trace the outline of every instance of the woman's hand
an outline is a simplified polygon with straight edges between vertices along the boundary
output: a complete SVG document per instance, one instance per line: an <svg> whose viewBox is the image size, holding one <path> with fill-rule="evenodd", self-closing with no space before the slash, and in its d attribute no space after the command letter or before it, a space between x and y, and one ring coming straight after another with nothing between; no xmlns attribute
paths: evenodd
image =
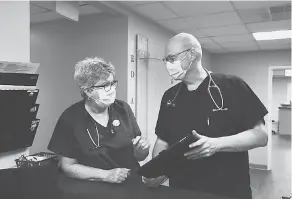
<svg viewBox="0 0 292 199"><path fill-rule="evenodd" d="M127 178L129 175L130 177L130 169L124 168L117 168L113 169L109 170L108 169L107 174L104 180L105 182L114 183L120 183L124 182Z"/></svg>
<svg viewBox="0 0 292 199"><path fill-rule="evenodd" d="M157 187L159 186L167 180L169 178L166 176L160 176L156 178L144 178L143 176L142 181L149 187Z"/></svg>
<svg viewBox="0 0 292 199"><path fill-rule="evenodd" d="M134 151L134 155L138 161L142 161L143 160L148 156L149 152L150 144L146 139L141 137L142 136L137 136L136 138L132 140L133 144Z"/></svg>

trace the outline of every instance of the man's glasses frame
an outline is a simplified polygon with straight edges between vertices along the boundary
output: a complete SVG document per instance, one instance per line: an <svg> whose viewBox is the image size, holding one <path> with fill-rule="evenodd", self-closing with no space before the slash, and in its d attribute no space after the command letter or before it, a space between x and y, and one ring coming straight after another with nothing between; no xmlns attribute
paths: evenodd
<svg viewBox="0 0 292 199"><path fill-rule="evenodd" d="M173 63L177 57L179 55L185 52L187 52L193 49L194 48L190 48L188 49L187 49L181 52L177 53L173 55L169 55L163 58L162 61L166 64L168 62Z"/></svg>

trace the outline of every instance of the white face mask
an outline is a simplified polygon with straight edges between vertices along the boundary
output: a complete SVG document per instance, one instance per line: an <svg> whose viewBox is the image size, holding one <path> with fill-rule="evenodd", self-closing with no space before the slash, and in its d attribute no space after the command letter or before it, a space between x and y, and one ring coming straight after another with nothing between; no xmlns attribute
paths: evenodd
<svg viewBox="0 0 292 199"><path fill-rule="evenodd" d="M170 76L175 80L182 80L184 78L187 71L190 67L192 63L192 60L187 69L183 69L182 66L182 62L186 57L188 53L183 57L183 59L182 60L178 60L173 62L174 63L168 62L166 62L166 67Z"/></svg>
<svg viewBox="0 0 292 199"><path fill-rule="evenodd" d="M103 89L101 89L97 90L99 98L100 99L95 99L91 97L90 97L99 107L103 107L104 108L108 107L112 104L113 104L116 98L116 90L115 88L111 88L110 92L109 90L108 92Z"/></svg>

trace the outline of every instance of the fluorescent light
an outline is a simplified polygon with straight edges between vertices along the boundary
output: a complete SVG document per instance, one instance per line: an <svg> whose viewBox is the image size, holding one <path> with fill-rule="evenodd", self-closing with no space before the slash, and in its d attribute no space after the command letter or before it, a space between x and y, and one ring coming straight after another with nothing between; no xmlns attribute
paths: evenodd
<svg viewBox="0 0 292 199"><path fill-rule="evenodd" d="M263 32L260 32L252 33L255 39L258 40L268 40L285 39L292 38L292 31L290 30L282 30L280 31Z"/></svg>

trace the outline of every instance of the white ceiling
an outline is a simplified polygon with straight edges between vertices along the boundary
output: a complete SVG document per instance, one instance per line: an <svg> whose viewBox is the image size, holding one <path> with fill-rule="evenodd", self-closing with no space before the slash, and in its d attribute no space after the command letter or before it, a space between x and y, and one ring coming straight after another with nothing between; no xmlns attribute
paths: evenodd
<svg viewBox="0 0 292 199"><path fill-rule="evenodd" d="M254 32L258 32L278 30L291 30L291 5L290 1L201 1L119 1L122 5L131 9L135 12L159 24L176 33L183 32L191 33L198 38L204 48L210 52L215 53L235 52L246 51L282 49L291 49L291 39L268 41L256 41L251 34Z"/></svg>
<svg viewBox="0 0 292 199"><path fill-rule="evenodd" d="M65 17L59 14L54 11L55 7L55 2L53 1L30 1L30 12L31 18L30 20L32 24L37 23L55 20L62 19ZM101 13L102 11L95 7L87 4L81 1L67 1L78 7L79 13L82 17L83 15L96 14Z"/></svg>
<svg viewBox="0 0 292 199"><path fill-rule="evenodd" d="M198 38L204 48L210 52L219 53L262 50L283 49L291 49L291 39L268 41L256 41L251 34L255 32L291 29L291 5L290 1L234 1L229 1L119 1L119 3L135 12L176 33L183 32L191 33ZM54 12L53 1L31 1L31 23L36 23L64 18L64 17ZM80 1L70 2L79 7L80 15L97 14L103 11L93 6Z"/></svg>

